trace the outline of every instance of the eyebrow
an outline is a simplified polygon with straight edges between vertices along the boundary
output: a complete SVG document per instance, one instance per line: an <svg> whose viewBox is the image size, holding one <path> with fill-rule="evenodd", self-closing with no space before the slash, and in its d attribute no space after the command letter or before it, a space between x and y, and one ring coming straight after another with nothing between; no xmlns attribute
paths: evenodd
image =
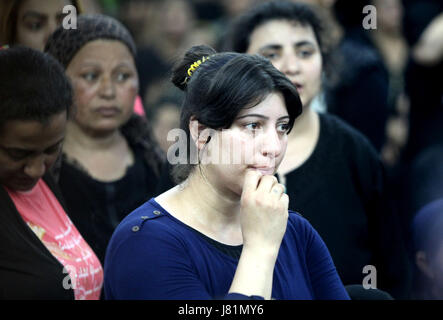
<svg viewBox="0 0 443 320"><path fill-rule="evenodd" d="M79 63L78 70L78 71L82 72L86 70L83 69L92 69L90 68L96 69L101 67L102 66L98 63L93 62L89 61L85 61L87 62L83 62Z"/></svg>
<svg viewBox="0 0 443 320"><path fill-rule="evenodd" d="M282 45L278 44L268 44L270 45L266 45L260 48L260 51L268 50L270 49L274 50L278 50L282 48ZM314 46L314 43L310 42L312 41L305 40L301 40L303 41L296 42L293 46L297 48L302 47L307 45Z"/></svg>
<svg viewBox="0 0 443 320"><path fill-rule="evenodd" d="M131 63L128 61L124 61L122 62L115 67L115 69L120 68L132 68Z"/></svg>
<svg viewBox="0 0 443 320"><path fill-rule="evenodd" d="M47 15L39 13L40 12L32 11L27 11L23 16L23 20L29 17L31 18L46 19L47 19Z"/></svg>
<svg viewBox="0 0 443 320"><path fill-rule="evenodd" d="M31 153L35 152L35 150L31 150L18 148L10 147L1 147L5 150L10 151L14 151L27 153ZM52 145L48 147L43 151L45 151L54 147L58 145L63 142L65 138L63 138L59 140L59 141Z"/></svg>
<svg viewBox="0 0 443 320"><path fill-rule="evenodd" d="M100 68L101 66L101 65L98 59L96 61L94 58L94 61L90 59L87 60L81 63L80 68L91 68L89 67L96 68ZM130 63L131 62L124 61L112 68L115 69L124 68L128 68L133 69L133 68Z"/></svg>
<svg viewBox="0 0 443 320"><path fill-rule="evenodd" d="M243 116L237 117L237 120L242 119L248 117L257 117L262 119L269 120L269 117L263 116L265 115L255 114L248 114ZM277 119L278 120L282 120L288 118L290 118L289 115L288 116L284 116Z"/></svg>

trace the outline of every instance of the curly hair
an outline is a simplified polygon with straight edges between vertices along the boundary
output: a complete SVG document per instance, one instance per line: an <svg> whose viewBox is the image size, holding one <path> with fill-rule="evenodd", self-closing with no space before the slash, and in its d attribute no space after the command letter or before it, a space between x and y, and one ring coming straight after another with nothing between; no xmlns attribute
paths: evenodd
<svg viewBox="0 0 443 320"><path fill-rule="evenodd" d="M322 57L323 65L323 69L327 77L333 77L335 73L335 65L337 62L337 57L334 50L337 40L331 34L332 22L323 11L316 7L305 3L297 3L286 1L269 1L261 4L255 7L241 15L233 22L224 39L222 48L224 51L247 52L250 42L251 35L256 28L272 20L285 20L298 23L304 26L310 26L314 33L319 46Z"/></svg>

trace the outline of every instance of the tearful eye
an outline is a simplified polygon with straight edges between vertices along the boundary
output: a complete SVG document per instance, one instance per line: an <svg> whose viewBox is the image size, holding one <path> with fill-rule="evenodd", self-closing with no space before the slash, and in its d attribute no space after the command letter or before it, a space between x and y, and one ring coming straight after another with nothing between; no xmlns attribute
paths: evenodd
<svg viewBox="0 0 443 320"><path fill-rule="evenodd" d="M287 123L282 123L277 126L279 127L277 127L279 132L282 133L287 133L289 130L289 124Z"/></svg>
<svg viewBox="0 0 443 320"><path fill-rule="evenodd" d="M259 130L259 124L257 123L249 123L245 125L245 128L249 130L249 131L253 131L253 132L257 130L258 128Z"/></svg>

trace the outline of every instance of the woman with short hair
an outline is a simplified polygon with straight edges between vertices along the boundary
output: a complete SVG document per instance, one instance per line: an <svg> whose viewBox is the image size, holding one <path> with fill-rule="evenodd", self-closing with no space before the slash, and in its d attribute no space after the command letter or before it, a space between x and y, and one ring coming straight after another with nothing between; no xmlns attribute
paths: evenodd
<svg viewBox="0 0 443 320"><path fill-rule="evenodd" d="M81 299L98 299L102 288L103 272L100 262L93 251L69 218L59 189L49 171L60 153L65 136L66 126L72 103L72 90L70 84L58 62L50 56L28 48L12 48L0 51L0 225L0 299L34 299L38 300Z"/></svg>
<svg viewBox="0 0 443 320"><path fill-rule="evenodd" d="M378 154L367 138L340 119L328 113L319 113L312 108L313 100L320 92L325 80L333 76L333 49L330 44L330 37L324 17L308 4L285 1L270 1L257 6L246 12L231 26L229 50L263 55L296 86L303 104L303 113L295 122L293 131L288 136L288 148L284 159L277 173L280 182L285 185L291 199L290 208L299 212L310 221L324 239L336 264L338 272L346 285L363 283L364 268L369 265L375 266L377 271L377 285L397 297L405 297L408 289L408 261L396 213L390 204L387 193L385 171Z"/></svg>

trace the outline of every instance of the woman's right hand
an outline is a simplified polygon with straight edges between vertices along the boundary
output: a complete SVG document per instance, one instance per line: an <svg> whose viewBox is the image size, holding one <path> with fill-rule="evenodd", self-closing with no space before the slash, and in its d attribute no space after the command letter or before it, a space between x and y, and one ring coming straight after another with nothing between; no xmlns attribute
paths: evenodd
<svg viewBox="0 0 443 320"><path fill-rule="evenodd" d="M273 274L275 265L282 239L286 230L288 215L288 208L289 200L288 196L284 193L285 189L283 185L279 184L277 180L274 176L266 175L264 176L259 172L255 170L247 170L245 177L241 199L240 219L243 238L243 248L234 278L229 291L231 293L240 293L248 296L255 295L264 297L266 299L271 299Z"/></svg>
<svg viewBox="0 0 443 320"><path fill-rule="evenodd" d="M276 258L283 237L286 230L288 215L289 198L285 191L285 187L277 181L276 177L269 175L263 176L258 170L247 170L245 177L241 199L241 204L240 215L243 238L243 248L256 248L262 252L267 249L274 254Z"/></svg>

